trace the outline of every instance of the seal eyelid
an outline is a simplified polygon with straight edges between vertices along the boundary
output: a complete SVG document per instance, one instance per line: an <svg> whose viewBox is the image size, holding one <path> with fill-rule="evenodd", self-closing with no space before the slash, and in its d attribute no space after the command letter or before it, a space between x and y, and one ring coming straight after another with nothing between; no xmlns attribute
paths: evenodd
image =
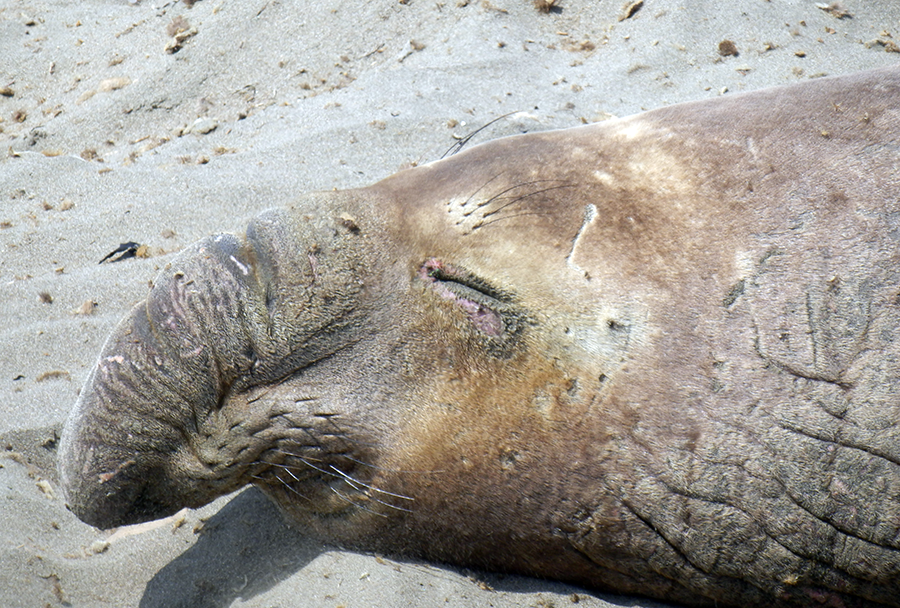
<svg viewBox="0 0 900 608"><path fill-rule="evenodd" d="M493 338L499 338L507 335L510 328L511 296L493 287L483 280L469 273L445 264L439 260L433 258L426 261L419 271L419 278L423 281L443 299L451 302L464 311L478 331Z"/></svg>
<svg viewBox="0 0 900 608"><path fill-rule="evenodd" d="M420 272L432 282L439 282L448 286L454 284L466 290L471 290L496 302L496 304L509 304L513 299L512 295L491 285L486 281L464 270L445 264L439 260L433 258L426 261Z"/></svg>
<svg viewBox="0 0 900 608"><path fill-rule="evenodd" d="M449 287L453 285L456 291L464 291L468 296L473 291L482 296L486 296L492 300L500 300L489 288L485 288L477 284L477 281L470 281L462 280L458 277L450 276L440 270L436 269L428 272L428 277Z"/></svg>

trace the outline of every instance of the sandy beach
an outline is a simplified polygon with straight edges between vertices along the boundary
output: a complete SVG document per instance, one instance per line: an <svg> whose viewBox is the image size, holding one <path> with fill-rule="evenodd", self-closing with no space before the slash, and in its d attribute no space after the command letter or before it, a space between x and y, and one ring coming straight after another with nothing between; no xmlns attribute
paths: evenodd
<svg viewBox="0 0 900 608"><path fill-rule="evenodd" d="M55 455L60 429L107 335L126 311L146 296L150 282L176 252L209 233L237 230L258 211L288 203L301 192L359 187L441 157L462 137L504 115L474 137L472 144L507 135L575 126L675 104L900 63L900 3L848 0L840 8L811 0L750 0L742 3L597 0L560 0L543 12L530 0L371 0L367 2L96 0L84 2L0 0L0 343L0 606L9 607L440 606L662 606L644 599L607 596L555 583L346 552L312 542L286 524L259 491L250 489L163 521L109 531L94 530L67 512L57 485ZM134 243L135 255L116 263L98 263L122 243Z"/></svg>

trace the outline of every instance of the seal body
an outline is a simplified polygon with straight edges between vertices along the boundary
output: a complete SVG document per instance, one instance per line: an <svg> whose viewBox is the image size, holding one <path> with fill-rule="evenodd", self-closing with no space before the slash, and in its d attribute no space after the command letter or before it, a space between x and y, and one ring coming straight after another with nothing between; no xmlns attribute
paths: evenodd
<svg viewBox="0 0 900 608"><path fill-rule="evenodd" d="M564 580L597 589L644 595L693 606L900 606L900 102L900 69L889 69L682 105L585 127L502 139L396 175L365 189L315 194L251 220L245 234L212 236L179 255L109 339L63 432L60 475L72 510L91 525L109 527L160 517L254 483L314 536L349 547Z"/></svg>

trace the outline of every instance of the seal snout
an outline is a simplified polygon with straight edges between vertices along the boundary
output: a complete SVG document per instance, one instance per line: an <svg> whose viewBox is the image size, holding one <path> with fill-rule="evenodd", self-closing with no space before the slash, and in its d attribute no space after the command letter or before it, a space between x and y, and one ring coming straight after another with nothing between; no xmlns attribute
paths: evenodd
<svg viewBox="0 0 900 608"><path fill-rule="evenodd" d="M256 360L255 351L243 328L256 293L252 264L240 239L231 234L207 238L172 262L168 270L158 277L147 301L136 306L108 340L64 429L59 460L61 480L70 510L90 525L107 528L165 517L186 506L199 506L241 485L238 468L227 470L214 450L204 450L204 438L216 435L215 414L232 385L250 372Z"/></svg>
<svg viewBox="0 0 900 608"><path fill-rule="evenodd" d="M165 517L185 507L199 507L250 482L255 459L268 447L269 413L262 404L252 405L245 397L248 391L298 375L347 346L365 311L358 308L358 295L363 289L355 245L358 231L273 210L252 220L244 236L221 234L203 239L174 259L155 280L147 300L135 306L110 336L64 428L58 461L62 483L71 510L87 523L105 528ZM306 251L304 263L296 263L296 251Z"/></svg>
<svg viewBox="0 0 900 608"><path fill-rule="evenodd" d="M175 429L158 424L153 429L156 438L150 436L148 425L139 420L140 406L130 411L114 408L117 402L109 400L116 391L105 392L108 386L97 383L99 366L93 373L63 431L59 454L60 480L69 510L86 523L104 529L150 520L166 516L178 510L178 490L166 479L166 452L156 452L157 448L175 446L179 440Z"/></svg>

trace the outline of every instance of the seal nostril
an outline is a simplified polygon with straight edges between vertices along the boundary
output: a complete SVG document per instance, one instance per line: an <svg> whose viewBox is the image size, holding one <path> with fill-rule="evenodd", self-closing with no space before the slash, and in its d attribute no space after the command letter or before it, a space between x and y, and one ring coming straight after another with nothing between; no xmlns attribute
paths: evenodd
<svg viewBox="0 0 900 608"><path fill-rule="evenodd" d="M272 290L270 285L266 285L265 292L265 305L270 317L274 314L275 299L274 294Z"/></svg>

